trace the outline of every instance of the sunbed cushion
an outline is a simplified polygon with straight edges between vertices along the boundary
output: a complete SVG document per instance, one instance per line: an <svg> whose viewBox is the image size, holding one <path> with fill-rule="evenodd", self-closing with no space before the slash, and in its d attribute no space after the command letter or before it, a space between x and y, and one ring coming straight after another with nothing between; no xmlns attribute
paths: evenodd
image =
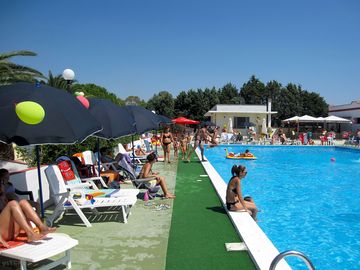
<svg viewBox="0 0 360 270"><path fill-rule="evenodd" d="M71 162L67 160L63 160L63 161L58 162L58 166L62 175L64 180L67 181L75 180L76 178L71 166Z"/></svg>

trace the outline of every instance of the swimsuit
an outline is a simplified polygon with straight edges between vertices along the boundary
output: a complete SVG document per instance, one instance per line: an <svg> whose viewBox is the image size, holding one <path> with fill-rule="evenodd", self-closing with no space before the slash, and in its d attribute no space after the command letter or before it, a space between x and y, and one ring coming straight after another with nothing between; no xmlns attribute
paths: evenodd
<svg viewBox="0 0 360 270"><path fill-rule="evenodd" d="M226 206L229 211L231 210L231 206L232 206L239 202L240 201L236 201L234 202L226 202ZM237 189L236 187L231 190L236 196L237 194ZM234 178L233 176L230 181Z"/></svg>
<svg viewBox="0 0 360 270"><path fill-rule="evenodd" d="M226 205L228 210L230 211L231 210L231 206L232 206L239 202L240 201L238 201L229 203L227 201Z"/></svg>
<svg viewBox="0 0 360 270"><path fill-rule="evenodd" d="M164 133L163 137L163 144L166 146L172 143L170 142L172 141L168 142L165 142L164 140L168 138L169 140L171 137L171 135L165 135Z"/></svg>

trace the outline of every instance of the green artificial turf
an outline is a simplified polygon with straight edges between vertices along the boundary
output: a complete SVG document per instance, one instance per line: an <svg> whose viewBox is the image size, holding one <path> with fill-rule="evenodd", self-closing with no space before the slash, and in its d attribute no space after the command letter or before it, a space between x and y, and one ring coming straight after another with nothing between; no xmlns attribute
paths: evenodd
<svg viewBox="0 0 360 270"><path fill-rule="evenodd" d="M198 269L255 269L255 266L246 251L227 252L225 248L225 243L234 242L241 242L218 197L208 177L199 177L206 174L201 164L194 155L191 163L185 163L179 160L176 182L176 199L174 200L173 213L167 252L166 269L170 270L177 269Z"/></svg>

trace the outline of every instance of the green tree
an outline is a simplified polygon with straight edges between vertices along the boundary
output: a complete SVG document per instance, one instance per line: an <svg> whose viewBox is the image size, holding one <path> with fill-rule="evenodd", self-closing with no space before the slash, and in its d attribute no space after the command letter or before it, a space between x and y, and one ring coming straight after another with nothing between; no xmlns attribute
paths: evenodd
<svg viewBox="0 0 360 270"><path fill-rule="evenodd" d="M174 117L179 117L181 116L188 117L189 115L190 100L186 91L181 91L175 99L174 102Z"/></svg>
<svg viewBox="0 0 360 270"><path fill-rule="evenodd" d="M74 92L84 92L86 98L87 97L93 97L112 100L111 101L114 103L120 105L125 105L125 102L114 94L107 91L104 87L98 86L94 84L73 84L72 88Z"/></svg>
<svg viewBox="0 0 360 270"><path fill-rule="evenodd" d="M239 91L235 86L230 83L229 83L224 86L223 86L219 92L219 100L220 104L240 104L243 100L240 98Z"/></svg>
<svg viewBox="0 0 360 270"><path fill-rule="evenodd" d="M39 78L45 78L42 73L32 68L14 63L10 61L12 57L21 56L36 56L36 53L29 51L24 50L20 51L16 51L4 53L0 54L0 85L4 85L22 81L29 82L35 82Z"/></svg>
<svg viewBox="0 0 360 270"><path fill-rule="evenodd" d="M246 105L247 104L264 104L264 100L265 101L268 94L265 87L264 83L263 83L253 75L248 82L244 83L240 91L240 95L244 100Z"/></svg>
<svg viewBox="0 0 360 270"><path fill-rule="evenodd" d="M206 88L204 91L204 97L207 101L207 111L211 109L213 107L218 104L220 104L219 92L213 87L212 89Z"/></svg>
<svg viewBox="0 0 360 270"><path fill-rule="evenodd" d="M272 102L272 105L271 110L274 111L278 111L278 112L282 110L282 108L280 105L279 99L281 98L282 84L274 80L267 83L265 89L266 94L266 98L269 99L270 98ZM271 115L272 121L272 123L276 123L276 125L282 124L281 123L282 118L279 118L279 114L274 114L276 115Z"/></svg>
<svg viewBox="0 0 360 270"><path fill-rule="evenodd" d="M305 91L303 91L303 111L306 114L316 117L326 117L328 114L328 106L329 106L326 102L323 97L322 97L317 93Z"/></svg>
<svg viewBox="0 0 360 270"><path fill-rule="evenodd" d="M141 97L135 96L128 96L125 100L125 104L128 105L133 105L145 107L146 106L146 102L143 100L139 98Z"/></svg>
<svg viewBox="0 0 360 270"><path fill-rule="evenodd" d="M61 74L56 76L53 75L51 71L49 71L48 77L46 83L48 85L52 87L60 89L67 90L67 81L63 78Z"/></svg>
<svg viewBox="0 0 360 270"><path fill-rule="evenodd" d="M185 116L188 117L188 118L201 121L205 119L204 114L211 108L209 102L210 102L209 98L206 94L202 89L197 89L196 91L191 89L187 93L187 110L188 114Z"/></svg>
<svg viewBox="0 0 360 270"><path fill-rule="evenodd" d="M316 93L303 90L301 86L290 83L285 86L281 88L278 95L276 94L272 104L274 105L273 110L278 112L274 117L274 124L280 126L282 120L296 115L299 116L307 114L316 117L322 116L326 116L328 112L328 105L325 101L320 95Z"/></svg>
<svg viewBox="0 0 360 270"><path fill-rule="evenodd" d="M174 118L174 100L172 94L166 91L162 91L157 94L153 95L153 97L148 100L146 108L150 110L154 110L157 114L164 115L170 118Z"/></svg>

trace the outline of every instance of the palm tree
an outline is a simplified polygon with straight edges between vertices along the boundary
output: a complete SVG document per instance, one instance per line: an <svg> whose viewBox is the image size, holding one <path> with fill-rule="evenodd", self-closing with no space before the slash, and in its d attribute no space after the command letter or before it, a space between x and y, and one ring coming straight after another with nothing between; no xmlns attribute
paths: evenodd
<svg viewBox="0 0 360 270"><path fill-rule="evenodd" d="M24 50L22 51L17 51L0 54L0 85L10 84L16 82L23 81L32 82L36 81L36 78L45 78L42 73L32 68L14 63L10 61L11 58L17 56L36 56L37 54L33 52Z"/></svg>
<svg viewBox="0 0 360 270"><path fill-rule="evenodd" d="M73 93L73 91L68 83L69 82L65 80L61 74L56 76L55 77L49 69L49 74L47 80L45 81L42 80L41 83L43 83L52 87L65 90L69 92L69 93ZM70 83L76 83L77 81L78 80L74 80Z"/></svg>
<svg viewBox="0 0 360 270"><path fill-rule="evenodd" d="M50 70L49 73L46 84L50 86L55 88L67 90L67 81L62 77L64 76L60 75L54 76Z"/></svg>

